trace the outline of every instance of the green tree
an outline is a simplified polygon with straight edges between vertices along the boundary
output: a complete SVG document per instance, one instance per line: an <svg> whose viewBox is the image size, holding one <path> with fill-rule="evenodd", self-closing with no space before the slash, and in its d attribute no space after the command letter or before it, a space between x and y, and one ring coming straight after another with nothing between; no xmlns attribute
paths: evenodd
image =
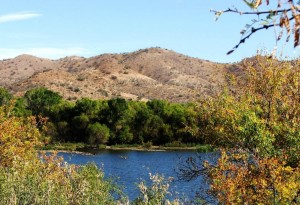
<svg viewBox="0 0 300 205"><path fill-rule="evenodd" d="M76 116L72 119L71 124L71 129L73 140L79 142L84 142L88 140L86 140L87 134L87 129L89 125L90 121L89 117L87 115L83 114L79 115L81 116Z"/></svg>
<svg viewBox="0 0 300 205"><path fill-rule="evenodd" d="M95 118L97 115L99 111L99 103L98 105L97 101L86 98L82 98L82 99L76 101L74 109L75 115L77 115L84 114L89 116L89 118Z"/></svg>
<svg viewBox="0 0 300 205"><path fill-rule="evenodd" d="M126 100L121 98L117 98L109 100L108 101L108 106L106 110L104 110L106 117L106 121L112 126L114 126L117 121L122 118L122 117L128 108L128 104Z"/></svg>
<svg viewBox="0 0 300 205"><path fill-rule="evenodd" d="M194 109L191 105L175 103L172 103L167 106L165 110L164 122L170 126L170 134L171 132L173 137L172 141L177 140L175 141L184 142L199 142L196 138L192 136L192 135L187 128L188 127L193 127L197 125L192 123L195 117L196 113L189 110L189 108ZM194 116L191 115L194 114Z"/></svg>
<svg viewBox="0 0 300 205"><path fill-rule="evenodd" d="M58 104L52 105L50 109L47 114L47 116L52 122L56 123L60 121L70 121L76 114L74 110L74 106L75 106L73 102L70 102L65 100L61 100ZM80 115L79 113L78 115Z"/></svg>
<svg viewBox="0 0 300 205"><path fill-rule="evenodd" d="M168 106L169 105L167 101L163 100L152 100L147 102L147 106L153 111L153 113L163 118L166 114L166 109Z"/></svg>
<svg viewBox="0 0 300 205"><path fill-rule="evenodd" d="M117 134L116 139L117 137L117 142L123 144L129 144L131 143L133 139L133 135L129 126L127 125L123 126L122 127L116 134Z"/></svg>
<svg viewBox="0 0 300 205"><path fill-rule="evenodd" d="M144 136L145 143L146 142L152 141L154 145L162 145L166 143L168 143L172 141L172 135L170 127L170 125L164 123L163 119L157 115L151 115L148 119L145 125Z"/></svg>
<svg viewBox="0 0 300 205"><path fill-rule="evenodd" d="M15 102L14 111L15 115L21 117L21 116L25 117L26 116L31 116L32 114L32 112L30 110L26 109L27 107L26 103L25 98L21 97L19 98L17 98Z"/></svg>
<svg viewBox="0 0 300 205"><path fill-rule="evenodd" d="M49 110L50 110L51 106L53 106L58 104L61 102L62 98L58 93L52 91L45 88L35 88L26 92L24 96L25 99L27 104L27 108L32 111L32 114L37 115L41 114L42 115L46 115Z"/></svg>
<svg viewBox="0 0 300 205"><path fill-rule="evenodd" d="M12 95L7 89L0 87L0 106L4 105L8 105L10 101L10 99L11 101L13 97Z"/></svg>
<svg viewBox="0 0 300 205"><path fill-rule="evenodd" d="M115 99L108 100L108 107L104 110L101 112L104 114L106 121L107 124L110 129L111 133L110 144L118 144L131 143L133 136L129 125L130 125L134 114L133 110L129 107L128 103L125 99L117 98Z"/></svg>
<svg viewBox="0 0 300 205"><path fill-rule="evenodd" d="M108 140L110 135L110 131L108 127L104 125L99 124L101 123L96 122L96 123L88 125L87 131L88 135L88 143L92 145L96 145L98 146L100 144L106 144Z"/></svg>
<svg viewBox="0 0 300 205"><path fill-rule="evenodd" d="M136 143L142 144L145 140L146 135L145 131L148 124L148 121L153 112L152 112L146 104L147 103L141 102L131 102L131 105L132 107L135 111L134 119L132 119L132 122L131 126L133 131L133 137L134 137L133 141Z"/></svg>

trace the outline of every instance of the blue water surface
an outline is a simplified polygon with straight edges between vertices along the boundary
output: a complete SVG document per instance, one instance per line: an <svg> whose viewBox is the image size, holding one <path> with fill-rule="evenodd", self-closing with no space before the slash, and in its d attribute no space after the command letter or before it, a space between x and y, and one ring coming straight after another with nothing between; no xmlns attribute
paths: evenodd
<svg viewBox="0 0 300 205"><path fill-rule="evenodd" d="M79 165L83 165L89 163L94 163L104 171L106 177L113 177L119 185L124 187L123 192L132 200L139 196L137 185L143 179L146 183L150 184L149 173L162 175L167 178L170 177L174 177L174 182L171 183L170 190L172 194L171 198L177 197L186 198L193 198L198 190L209 187L207 183L202 177L198 177L198 178L189 182L183 181L179 181L175 170L179 167L179 163L191 157L200 157L204 160L213 161L216 157L216 153L197 153L193 151L123 151L103 150L94 155L77 154L73 153L59 153L59 156L63 156L68 163Z"/></svg>

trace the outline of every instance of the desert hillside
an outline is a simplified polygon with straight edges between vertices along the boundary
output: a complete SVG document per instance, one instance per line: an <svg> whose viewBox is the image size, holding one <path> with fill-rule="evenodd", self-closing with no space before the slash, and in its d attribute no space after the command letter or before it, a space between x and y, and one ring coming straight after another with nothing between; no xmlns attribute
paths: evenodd
<svg viewBox="0 0 300 205"><path fill-rule="evenodd" d="M216 63L186 56L167 49L154 48L140 50L135 52L119 54L105 54L89 58L73 56L55 60L44 59L28 55L22 55L12 59L7 59L0 62L0 86L4 86L10 90L16 95L21 95L30 88L43 86L60 93L66 99L71 100L75 100L82 97L87 97L95 99L104 98L122 97L128 99L138 100L157 99L166 99L175 102L184 102L196 100L201 96L211 95L218 90L218 85L224 81L224 74L229 70L228 65Z"/></svg>

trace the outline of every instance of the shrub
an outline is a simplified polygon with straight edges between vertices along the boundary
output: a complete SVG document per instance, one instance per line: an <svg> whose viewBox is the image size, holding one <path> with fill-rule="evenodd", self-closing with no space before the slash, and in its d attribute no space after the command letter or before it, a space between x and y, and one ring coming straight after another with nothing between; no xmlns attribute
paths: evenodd
<svg viewBox="0 0 300 205"><path fill-rule="evenodd" d="M62 159L56 157L54 155L42 157L43 162L40 160L33 163L26 161L21 162L8 169L0 168L0 197L1 199L0 204L47 204L51 205L60 204L64 205L71 204L115 204L115 200L111 193L115 193L118 194L118 189L109 181L104 179L103 172L96 167L96 165L91 164L79 167L63 163Z"/></svg>
<svg viewBox="0 0 300 205"><path fill-rule="evenodd" d="M172 201L168 199L168 196L171 196L171 192L170 194L169 189L170 184L173 180L172 176L171 178L166 179L162 176L157 174L153 175L149 172L150 179L153 183L149 186L143 181L138 184L139 191L140 193L139 197L135 200L134 200L132 204L135 205L161 205L165 204L172 205L177 205L181 204L179 200L177 199L176 199Z"/></svg>
<svg viewBox="0 0 300 205"><path fill-rule="evenodd" d="M36 127L36 119L32 117L25 119L13 116L9 116L4 110L8 110L0 106L0 200L0 205L35 204L89 204L114 204L118 201L112 196L119 196L120 191L116 187L111 181L105 180L103 172L94 165L90 164L85 166L77 166L64 163L62 158L58 157L54 154L47 155L39 153L35 150L35 146L40 145L38 141L40 135L39 131Z"/></svg>
<svg viewBox="0 0 300 205"><path fill-rule="evenodd" d="M214 151L214 149L211 145L207 144L203 144L205 145L198 145L196 146L197 152L203 153L212 152Z"/></svg>
<svg viewBox="0 0 300 205"><path fill-rule="evenodd" d="M83 81L87 78L85 76L81 75L80 74L77 78L78 81Z"/></svg>
<svg viewBox="0 0 300 205"><path fill-rule="evenodd" d="M149 149L153 146L152 141L147 141L149 142L146 142L142 144L143 148Z"/></svg>
<svg viewBox="0 0 300 205"><path fill-rule="evenodd" d="M13 97L11 93L9 93L9 91L7 89L0 87L0 106L4 105L8 105L10 101Z"/></svg>
<svg viewBox="0 0 300 205"><path fill-rule="evenodd" d="M116 80L117 78L117 76L113 75L111 77L112 80Z"/></svg>
<svg viewBox="0 0 300 205"><path fill-rule="evenodd" d="M88 141L89 144L94 145L104 144L107 143L108 140L110 135L110 131L108 127L105 125L101 125L101 124L96 122L96 123L88 125L87 131L89 136Z"/></svg>
<svg viewBox="0 0 300 205"><path fill-rule="evenodd" d="M270 157L260 158L245 152L225 153L227 152L222 151L220 159L218 161L217 165L207 166L209 170L208 175L211 180L211 184L210 193L218 200L220 204L300 204L300 167L293 168L286 165L285 157L279 158Z"/></svg>

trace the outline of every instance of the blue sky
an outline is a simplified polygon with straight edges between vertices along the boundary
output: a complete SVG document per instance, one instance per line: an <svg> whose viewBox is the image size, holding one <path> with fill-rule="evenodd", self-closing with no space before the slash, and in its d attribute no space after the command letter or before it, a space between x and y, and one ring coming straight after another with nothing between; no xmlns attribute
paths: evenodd
<svg viewBox="0 0 300 205"><path fill-rule="evenodd" d="M13 57L25 53L48 58L55 59L71 55L77 55L87 57L98 55L104 53L118 53L135 51L139 49L158 46L191 56L218 62L234 62L254 55L257 51L263 49L271 50L275 47L274 30L256 34L231 55L225 55L240 39L240 31L246 23L250 23L251 19L233 14L224 15L216 22L213 14L208 10L213 9L219 10L225 9L233 5L245 11L246 7L241 1L233 0L50 0L46 1L36 0L17 1L13 0L2 0L0 10L0 59ZM292 48L292 42L284 47L285 55L297 56L300 51Z"/></svg>

